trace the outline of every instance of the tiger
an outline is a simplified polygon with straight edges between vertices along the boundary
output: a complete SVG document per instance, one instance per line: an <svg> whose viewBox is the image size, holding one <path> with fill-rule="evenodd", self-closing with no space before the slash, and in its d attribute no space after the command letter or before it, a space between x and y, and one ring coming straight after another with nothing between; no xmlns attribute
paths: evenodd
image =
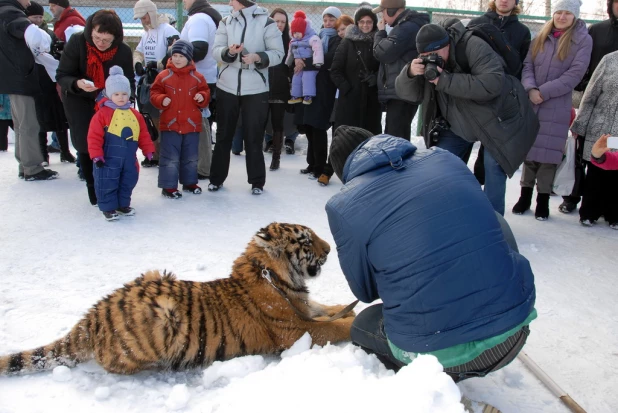
<svg viewBox="0 0 618 413"><path fill-rule="evenodd" d="M45 346L0 357L0 375L24 374L53 369L57 366L72 366L93 359L110 373L130 375L145 370L177 370L205 367L215 361L223 361L244 355L277 354L290 347L308 331L314 343L320 346L350 340L350 331L355 315L354 310L333 321L328 318L345 310L345 305L324 305L310 300L306 280L319 275L330 251L330 245L304 225L273 222L260 230L252 237L245 250L234 262L229 277L206 282L179 281L173 273L149 271L98 301L72 329L67 335Z"/></svg>

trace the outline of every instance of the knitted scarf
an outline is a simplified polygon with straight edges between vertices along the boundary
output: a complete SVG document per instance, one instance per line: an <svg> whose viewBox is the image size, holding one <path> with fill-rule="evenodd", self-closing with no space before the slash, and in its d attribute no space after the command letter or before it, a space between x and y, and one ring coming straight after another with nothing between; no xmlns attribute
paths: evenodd
<svg viewBox="0 0 618 413"><path fill-rule="evenodd" d="M322 41L323 47L323 52L326 54L328 51L328 45L330 38L331 38L338 35L336 29L332 28L322 28L319 33L319 36Z"/></svg>
<svg viewBox="0 0 618 413"><path fill-rule="evenodd" d="M97 47L90 44L91 43L86 42L87 50L87 75L94 83L98 89L103 89L105 86L105 77L103 67L103 63L113 59L117 51L117 46L111 48L103 52L99 51Z"/></svg>

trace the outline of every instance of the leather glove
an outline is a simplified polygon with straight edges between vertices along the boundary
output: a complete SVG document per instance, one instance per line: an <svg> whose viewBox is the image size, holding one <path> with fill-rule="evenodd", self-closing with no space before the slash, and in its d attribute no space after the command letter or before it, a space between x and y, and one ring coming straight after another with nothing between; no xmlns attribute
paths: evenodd
<svg viewBox="0 0 618 413"><path fill-rule="evenodd" d="M375 74L368 74L363 80L362 78L362 82L366 82L369 87L373 87L377 85L377 75Z"/></svg>
<svg viewBox="0 0 618 413"><path fill-rule="evenodd" d="M105 161L103 157L96 157L92 159L94 160L93 161L98 168L102 168L105 164Z"/></svg>
<svg viewBox="0 0 618 413"><path fill-rule="evenodd" d="M137 62L135 65L135 71L138 76L143 76L145 73L145 71L142 63L141 62Z"/></svg>

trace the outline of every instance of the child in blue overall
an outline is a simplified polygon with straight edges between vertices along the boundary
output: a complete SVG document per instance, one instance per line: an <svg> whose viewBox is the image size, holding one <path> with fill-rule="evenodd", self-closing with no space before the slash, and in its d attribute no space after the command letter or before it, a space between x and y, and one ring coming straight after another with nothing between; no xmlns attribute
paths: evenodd
<svg viewBox="0 0 618 413"><path fill-rule="evenodd" d="M105 83L105 96L98 104L98 111L91 120L87 137L89 154L95 165L94 171L95 189L99 207L108 222L118 220L120 215L131 216L135 214L134 208L130 207L132 192L138 181L138 164L136 153L139 146L147 160L152 158L155 148L145 122L141 114L131 107L129 99L131 91L129 81L124 75L122 69L118 66L113 66Z"/></svg>
<svg viewBox="0 0 618 413"><path fill-rule="evenodd" d="M285 63L290 66L294 63L295 59L303 59L304 63L304 69L294 73L292 80L291 93L291 98L287 103L292 104L302 103L308 105L312 103L312 99L316 96L316 77L320 68L324 63L324 56L322 42L311 27L310 23L306 18L305 12L297 11L290 25L290 29L293 38L290 42L289 52Z"/></svg>

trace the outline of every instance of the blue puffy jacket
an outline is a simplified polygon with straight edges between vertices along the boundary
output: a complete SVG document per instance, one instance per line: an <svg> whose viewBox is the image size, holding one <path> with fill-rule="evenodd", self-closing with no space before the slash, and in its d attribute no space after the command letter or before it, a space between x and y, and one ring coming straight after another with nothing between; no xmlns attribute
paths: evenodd
<svg viewBox="0 0 618 413"><path fill-rule="evenodd" d="M417 353L437 350L499 335L523 322L534 308L535 294L533 274L528 261L508 247L492 207L473 175L457 157L441 149L419 150L407 140L386 135L379 135L364 142L348 157L343 174L345 185L341 192L330 199L326 206L330 228L336 242L340 265L355 296L365 303L382 298L385 332L390 341L403 350Z"/></svg>

